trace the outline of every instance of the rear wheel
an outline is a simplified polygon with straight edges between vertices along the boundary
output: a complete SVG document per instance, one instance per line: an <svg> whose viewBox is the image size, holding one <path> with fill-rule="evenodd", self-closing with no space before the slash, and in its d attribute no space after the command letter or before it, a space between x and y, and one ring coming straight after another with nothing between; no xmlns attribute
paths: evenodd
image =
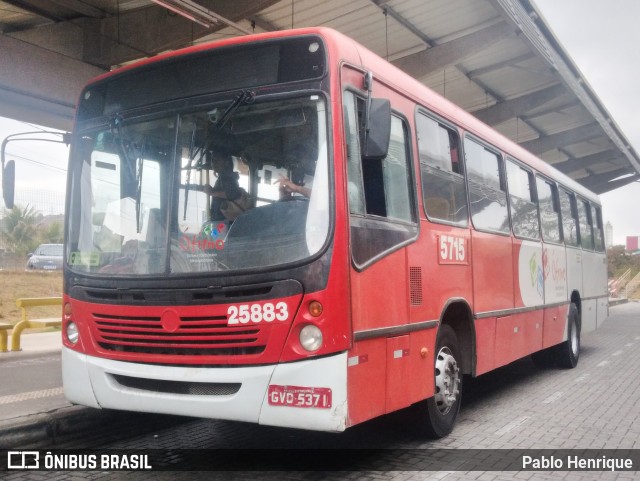
<svg viewBox="0 0 640 481"><path fill-rule="evenodd" d="M459 367L461 357L455 332L449 325L442 325L438 336L434 366L435 384L435 395L424 402L426 409L422 406L422 412L425 418L424 428L428 435L435 438L444 437L452 431L461 405L462 383L462 374Z"/></svg>
<svg viewBox="0 0 640 481"><path fill-rule="evenodd" d="M580 352L580 334L581 326L578 309L575 303L571 303L569 308L568 319L568 340L557 346L556 357L557 363L560 367L567 368L573 368L577 366Z"/></svg>

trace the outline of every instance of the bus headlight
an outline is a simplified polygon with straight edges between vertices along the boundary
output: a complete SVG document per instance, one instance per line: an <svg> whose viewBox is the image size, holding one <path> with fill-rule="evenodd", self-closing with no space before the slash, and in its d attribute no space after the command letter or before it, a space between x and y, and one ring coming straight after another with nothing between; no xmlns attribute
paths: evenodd
<svg viewBox="0 0 640 481"><path fill-rule="evenodd" d="M74 322L69 322L66 327L66 336L69 341L73 344L77 343L79 339L79 332L77 326Z"/></svg>
<svg viewBox="0 0 640 481"><path fill-rule="evenodd" d="M323 337L322 332L316 325L309 324L304 327L300 332L299 339L301 344L304 349L310 352L316 351L321 347L323 342Z"/></svg>

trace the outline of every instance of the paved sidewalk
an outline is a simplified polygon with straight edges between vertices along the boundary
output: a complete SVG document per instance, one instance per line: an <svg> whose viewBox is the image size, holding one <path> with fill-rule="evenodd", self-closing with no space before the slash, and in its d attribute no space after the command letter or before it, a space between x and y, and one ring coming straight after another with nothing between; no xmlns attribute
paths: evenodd
<svg viewBox="0 0 640 481"><path fill-rule="evenodd" d="M31 333L26 332L21 335L21 345L22 351L26 352L61 351L62 344L61 331L53 331L55 332ZM2 362L2 357L0 357L0 362Z"/></svg>

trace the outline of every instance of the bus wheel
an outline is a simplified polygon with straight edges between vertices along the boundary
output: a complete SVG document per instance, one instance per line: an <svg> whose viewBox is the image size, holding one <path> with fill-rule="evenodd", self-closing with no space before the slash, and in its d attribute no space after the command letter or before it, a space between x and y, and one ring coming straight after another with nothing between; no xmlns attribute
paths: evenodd
<svg viewBox="0 0 640 481"><path fill-rule="evenodd" d="M442 438L451 432L455 423L461 405L462 383L462 375L458 364L461 358L455 331L449 325L442 325L438 337L435 360L435 393L433 397L426 400L426 418L425 429L428 435L434 438Z"/></svg>
<svg viewBox="0 0 640 481"><path fill-rule="evenodd" d="M575 303L571 303L569 308L568 319L568 340L564 342L557 347L556 357L558 365L563 368L573 368L577 366L580 352L580 326L578 309Z"/></svg>

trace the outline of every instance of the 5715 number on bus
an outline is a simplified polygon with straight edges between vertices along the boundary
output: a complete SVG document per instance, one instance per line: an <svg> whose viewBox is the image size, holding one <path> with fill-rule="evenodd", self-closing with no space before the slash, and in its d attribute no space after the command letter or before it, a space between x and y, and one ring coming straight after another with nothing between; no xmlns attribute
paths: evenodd
<svg viewBox="0 0 640 481"><path fill-rule="evenodd" d="M468 264L468 255L467 251L466 238L452 235L439 235L439 264Z"/></svg>

